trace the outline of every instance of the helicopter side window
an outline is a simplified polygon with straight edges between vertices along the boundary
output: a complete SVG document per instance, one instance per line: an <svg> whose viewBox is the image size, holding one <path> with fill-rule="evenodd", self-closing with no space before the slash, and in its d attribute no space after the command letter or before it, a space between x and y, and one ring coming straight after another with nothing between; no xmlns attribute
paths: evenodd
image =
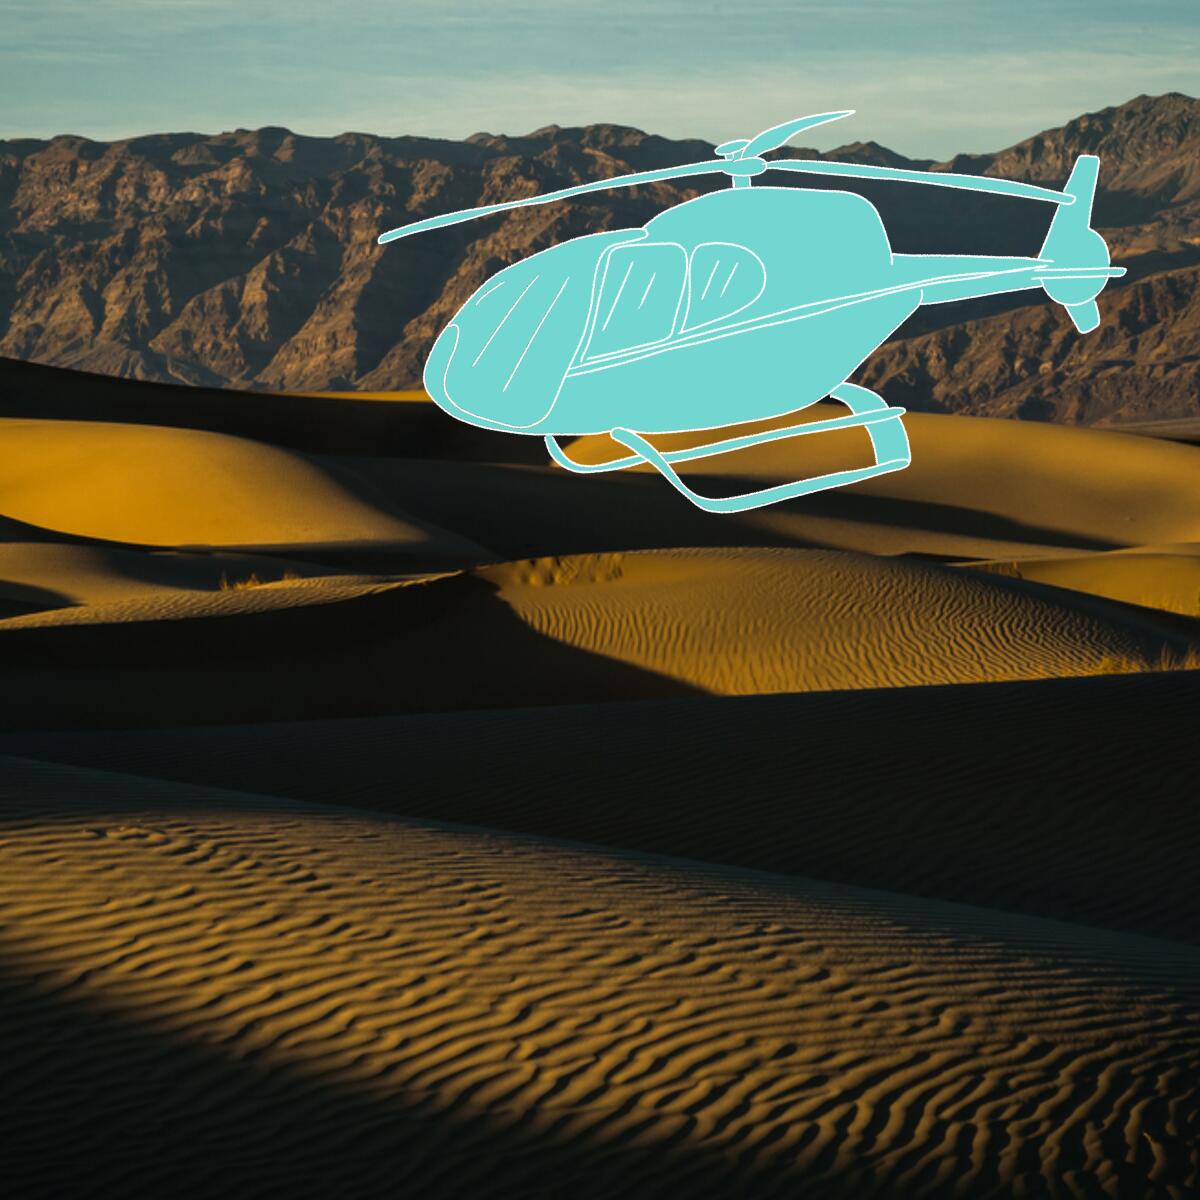
<svg viewBox="0 0 1200 1200"><path fill-rule="evenodd" d="M765 267L758 255L744 246L732 243L713 242L700 244L692 252L690 261L688 306L682 329L690 331L724 320L750 306L762 294L766 279Z"/></svg>
<svg viewBox="0 0 1200 1200"><path fill-rule="evenodd" d="M597 300L592 311L592 332L586 355L588 359L629 351L662 342L672 335L682 303L687 261L685 251L676 243L639 243L614 248L608 256Z"/></svg>

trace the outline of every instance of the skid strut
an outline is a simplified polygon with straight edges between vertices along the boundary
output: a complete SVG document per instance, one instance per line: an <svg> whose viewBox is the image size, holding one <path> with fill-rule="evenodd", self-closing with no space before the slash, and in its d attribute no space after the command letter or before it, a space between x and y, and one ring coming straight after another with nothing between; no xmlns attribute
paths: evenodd
<svg viewBox="0 0 1200 1200"><path fill-rule="evenodd" d="M854 483L908 467L912 461L909 443L901 418L906 409L890 406L874 392L855 384L843 383L829 392L830 397L848 406L850 415L751 434L681 450L660 452L643 436L629 429L617 428L608 431L613 440L633 451L629 456L599 464L581 464L570 459L552 434L544 438L550 457L566 469L579 473L595 473L627 469L645 462L659 471L678 491L699 508L714 513L741 512L801 496ZM728 497L705 497L684 484L672 464L709 457L785 438L862 426L868 431L876 461L870 466L835 472Z"/></svg>

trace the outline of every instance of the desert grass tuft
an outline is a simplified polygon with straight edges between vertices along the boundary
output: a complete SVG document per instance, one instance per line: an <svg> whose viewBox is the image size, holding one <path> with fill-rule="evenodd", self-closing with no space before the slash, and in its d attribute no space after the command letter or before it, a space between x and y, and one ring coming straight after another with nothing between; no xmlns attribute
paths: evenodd
<svg viewBox="0 0 1200 1200"><path fill-rule="evenodd" d="M1092 674L1101 675L1149 673L1200 669L1200 648L1194 645L1182 650L1163 647L1157 657L1149 655L1105 655L1097 663Z"/></svg>
<svg viewBox="0 0 1200 1200"><path fill-rule="evenodd" d="M229 579L226 574L222 573L219 584L219 591L242 591L278 582L292 582L300 580L301 576L292 571L286 571L276 580L261 580L255 571L247 577L239 579Z"/></svg>

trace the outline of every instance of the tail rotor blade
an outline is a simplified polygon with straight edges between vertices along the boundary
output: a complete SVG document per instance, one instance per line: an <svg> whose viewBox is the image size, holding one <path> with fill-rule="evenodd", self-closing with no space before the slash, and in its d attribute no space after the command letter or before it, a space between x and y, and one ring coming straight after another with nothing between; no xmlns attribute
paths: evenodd
<svg viewBox="0 0 1200 1200"><path fill-rule="evenodd" d="M1097 302L1093 299L1077 304L1063 306L1069 317L1077 330L1081 334L1089 333L1099 327L1101 319Z"/></svg>

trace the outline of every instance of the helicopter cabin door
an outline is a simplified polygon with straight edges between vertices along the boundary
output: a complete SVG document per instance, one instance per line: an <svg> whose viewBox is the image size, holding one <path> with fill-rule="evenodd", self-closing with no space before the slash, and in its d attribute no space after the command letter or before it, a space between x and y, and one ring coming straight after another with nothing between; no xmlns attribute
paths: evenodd
<svg viewBox="0 0 1200 1200"><path fill-rule="evenodd" d="M611 248L602 269L602 278L590 319L590 334L582 360L591 362L653 347L671 338L683 306L688 257L682 246L675 243L638 243Z"/></svg>

